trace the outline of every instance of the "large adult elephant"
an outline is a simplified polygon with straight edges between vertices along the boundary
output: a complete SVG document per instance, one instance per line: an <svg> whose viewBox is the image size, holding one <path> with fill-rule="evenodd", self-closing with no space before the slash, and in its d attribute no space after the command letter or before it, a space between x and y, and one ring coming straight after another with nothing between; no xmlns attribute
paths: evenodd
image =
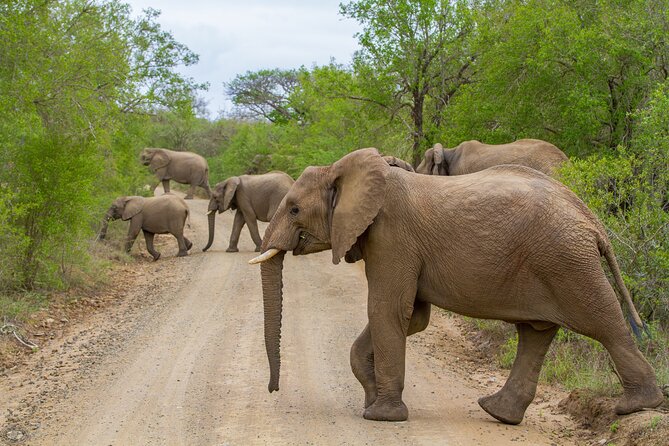
<svg viewBox="0 0 669 446"><path fill-rule="evenodd" d="M444 149L441 144L435 144L433 148L427 150L422 161L416 169L417 173L436 175L461 175L480 171L490 167L505 164L523 165L553 176L558 168L568 160L567 156L556 146L546 141L534 139L522 139L511 143L498 145L490 145L474 140L464 142L452 149Z"/></svg>
<svg viewBox="0 0 669 446"><path fill-rule="evenodd" d="M125 251L129 252L140 230L144 233L147 249L154 259L158 260L161 254L155 250L153 245L154 235L170 233L177 239L179 250L177 256L186 256L193 244L183 235L183 229L189 213L189 208L183 199L174 195L164 195L156 197L126 196L120 197L113 201L105 216L101 230L99 234L99 239L105 239L109 220L120 219L124 221L130 220L128 231L125 243Z"/></svg>
<svg viewBox="0 0 669 446"><path fill-rule="evenodd" d="M476 318L499 319L516 325L519 338L517 355L508 379L501 390L478 401L483 409L498 420L512 424L520 423L534 396L543 358L560 325L600 341L610 354L625 390L616 408L619 415L657 406L664 401L652 369L637 348L627 327L620 304L599 260L603 255L636 324L641 324L625 285L604 228L591 211L570 190L544 174L522 166L497 166L474 174L449 177L418 175L389 166L375 149L362 149L347 155L329 167L307 167L286 196L264 234L263 253L250 263L262 262L261 269L265 322L265 339L270 368L269 392L278 390L280 358L279 349L282 300L282 266L286 250L301 255L332 249L332 262L364 260L368 287L367 311L369 322L351 348L351 368L365 390L365 419L394 421L407 420L408 410L401 398L404 385L406 337L427 327L431 305Z"/></svg>
<svg viewBox="0 0 669 446"><path fill-rule="evenodd" d="M176 151L160 148L145 148L141 153L140 158L143 165L148 166L162 184L165 193L170 193L170 188L169 183L171 179L182 184L189 184L190 187L185 199L192 199L194 195L196 187L202 187L205 191L208 198L212 195L209 184L209 171L208 164L205 158L195 153L182 151Z"/></svg>
<svg viewBox="0 0 669 446"><path fill-rule="evenodd" d="M236 210L234 221L227 252L238 252L238 243L242 227L246 224L253 240L256 245L256 251L260 251L262 241L256 221L269 222L283 198L295 181L287 174L278 170L264 174L235 176L215 185L208 207L209 229L209 237L208 242L203 251L207 251L213 243L215 231L215 220L216 212L221 213L229 209Z"/></svg>

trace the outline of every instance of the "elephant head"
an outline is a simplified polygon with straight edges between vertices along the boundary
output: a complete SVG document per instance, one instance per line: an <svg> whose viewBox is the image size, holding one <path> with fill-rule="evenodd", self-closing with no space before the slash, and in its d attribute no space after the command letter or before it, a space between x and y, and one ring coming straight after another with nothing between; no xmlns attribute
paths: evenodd
<svg viewBox="0 0 669 446"><path fill-rule="evenodd" d="M105 239L109 221L112 220L122 219L124 221L128 220L142 211L144 204L144 197L136 196L123 196L114 200L105 214L101 228L97 238L101 240Z"/></svg>
<svg viewBox="0 0 669 446"><path fill-rule="evenodd" d="M418 173L432 175L449 175L449 170L448 155L446 150L444 150L442 144L437 143L431 148L426 151L423 159L419 165L415 170Z"/></svg>
<svg viewBox="0 0 669 446"><path fill-rule="evenodd" d="M263 253L249 263L261 263L261 270L265 321L265 339L270 368L269 392L278 390L280 362L280 334L282 303L282 269L285 252L292 251L295 256L332 249L332 261L337 265L345 254L348 261L360 259L360 252L357 241L373 221L382 205L385 197L386 176L391 168L375 149L369 148L352 152L329 167L308 167L288 192L271 221L266 231L262 246Z"/></svg>
<svg viewBox="0 0 669 446"><path fill-rule="evenodd" d="M143 165L148 166L153 172L168 165L170 161L169 155L162 149L156 148L145 148L140 155L140 160Z"/></svg>
<svg viewBox="0 0 669 446"><path fill-rule="evenodd" d="M235 210L237 207L235 196L238 187L241 182L240 178L235 176L227 179L223 182L217 184L212 192L208 208L208 216L209 236L207 245L203 249L203 251L207 251L213 243L215 231L215 220L216 212L221 213L229 209Z"/></svg>

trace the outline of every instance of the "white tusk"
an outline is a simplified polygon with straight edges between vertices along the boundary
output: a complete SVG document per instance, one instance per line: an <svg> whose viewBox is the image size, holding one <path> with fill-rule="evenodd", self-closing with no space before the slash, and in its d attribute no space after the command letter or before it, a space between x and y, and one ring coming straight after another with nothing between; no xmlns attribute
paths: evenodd
<svg viewBox="0 0 669 446"><path fill-rule="evenodd" d="M280 252L282 251L276 248L272 248L258 256L248 261L249 264L255 264L262 263L270 259Z"/></svg>
<svg viewBox="0 0 669 446"><path fill-rule="evenodd" d="M214 210L209 210L207 213L207 215L212 215L210 214L217 212Z"/></svg>

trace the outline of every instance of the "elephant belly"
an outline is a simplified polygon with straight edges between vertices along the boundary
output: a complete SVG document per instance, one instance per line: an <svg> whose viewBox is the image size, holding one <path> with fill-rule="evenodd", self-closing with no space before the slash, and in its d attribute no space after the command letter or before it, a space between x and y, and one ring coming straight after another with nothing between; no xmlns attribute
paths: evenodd
<svg viewBox="0 0 669 446"><path fill-rule="evenodd" d="M428 286L420 286L417 294L419 298L436 306L462 315L475 318L504 320L508 322L535 321L552 321L556 313L554 306L546 298L548 290L524 290L502 284L494 285L477 284L472 282L460 286L453 284L438 287Z"/></svg>

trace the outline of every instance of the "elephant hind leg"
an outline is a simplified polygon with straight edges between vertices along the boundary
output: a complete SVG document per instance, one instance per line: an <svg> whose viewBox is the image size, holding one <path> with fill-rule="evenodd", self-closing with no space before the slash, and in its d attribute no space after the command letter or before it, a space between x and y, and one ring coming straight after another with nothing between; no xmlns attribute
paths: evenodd
<svg viewBox="0 0 669 446"><path fill-rule="evenodd" d="M628 328L621 311L615 323L607 323L607 331L598 333L592 336L603 344L611 357L624 390L623 394L615 408L616 414L623 415L639 411L646 408L654 408L663 403L664 398L660 389L657 384L654 371L637 347Z"/></svg>
<svg viewBox="0 0 669 446"><path fill-rule="evenodd" d="M196 186L192 183L189 186L188 192L184 198L185 199L189 200L194 198Z"/></svg>
<svg viewBox="0 0 669 446"><path fill-rule="evenodd" d="M545 355L559 327L555 325L542 326L543 330L538 330L528 323L516 324L518 335L518 345L516 357L509 377L501 390L494 394L478 400L479 405L489 414L503 423L512 424L518 424L522 421L525 411L534 398L539 375Z"/></svg>
<svg viewBox="0 0 669 446"><path fill-rule="evenodd" d="M574 311L566 319L570 328L579 333L592 338L602 343L610 355L624 390L623 394L615 410L620 415L634 412L647 408L653 408L659 406L664 400L662 393L657 384L653 369L636 346L624 317L620 304L612 287L602 272L598 280L587 290L588 300L572 300L583 305L569 305L569 311Z"/></svg>

